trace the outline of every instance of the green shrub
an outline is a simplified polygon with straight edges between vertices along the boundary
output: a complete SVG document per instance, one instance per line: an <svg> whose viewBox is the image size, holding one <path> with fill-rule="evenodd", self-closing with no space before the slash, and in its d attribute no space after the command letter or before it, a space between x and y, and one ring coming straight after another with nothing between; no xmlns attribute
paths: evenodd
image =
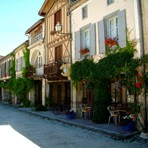
<svg viewBox="0 0 148 148"><path fill-rule="evenodd" d="M23 107L30 107L31 105L31 101L27 99L23 99Z"/></svg>
<svg viewBox="0 0 148 148"><path fill-rule="evenodd" d="M35 107L35 111L47 111L47 108L45 106L41 105L36 105Z"/></svg>

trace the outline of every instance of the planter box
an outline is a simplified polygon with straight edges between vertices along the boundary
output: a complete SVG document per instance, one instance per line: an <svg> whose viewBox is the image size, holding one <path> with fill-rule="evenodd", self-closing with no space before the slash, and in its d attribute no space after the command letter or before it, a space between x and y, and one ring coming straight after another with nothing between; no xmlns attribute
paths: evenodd
<svg viewBox="0 0 148 148"><path fill-rule="evenodd" d="M74 119L75 117L75 113L71 113L73 114L68 114L67 117L69 119Z"/></svg>

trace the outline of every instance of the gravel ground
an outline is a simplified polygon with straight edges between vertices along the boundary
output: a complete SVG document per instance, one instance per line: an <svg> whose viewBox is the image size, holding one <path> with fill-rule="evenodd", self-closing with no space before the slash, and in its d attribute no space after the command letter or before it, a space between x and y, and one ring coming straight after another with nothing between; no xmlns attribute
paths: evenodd
<svg viewBox="0 0 148 148"><path fill-rule="evenodd" d="M111 137L107 136L87 130L76 127L71 126L55 121L48 120L43 118L24 113L16 109L7 106L1 105L0 106L0 148L7 148L7 145L12 138L15 144L15 148L19 147L30 148L36 147L47 148L113 148L111 147L118 148L148 148L148 140L143 139L138 136L132 137L131 139L125 140L124 141L112 139ZM13 130L9 131L5 128L4 127L10 126ZM21 140L22 136L24 139L24 143L19 142L19 135ZM14 130L15 131L13 135L9 133L13 131ZM28 144L29 142L30 146L26 144ZM11 147L13 148L12 144ZM17 138L14 137L16 136ZM8 141L6 142L3 141Z"/></svg>

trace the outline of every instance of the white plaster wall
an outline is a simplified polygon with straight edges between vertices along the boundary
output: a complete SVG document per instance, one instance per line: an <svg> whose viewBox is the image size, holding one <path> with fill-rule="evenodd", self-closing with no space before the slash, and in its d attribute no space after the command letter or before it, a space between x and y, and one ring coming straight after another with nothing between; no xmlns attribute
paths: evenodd
<svg viewBox="0 0 148 148"><path fill-rule="evenodd" d="M44 49L45 51L44 46L42 40L41 40L29 47L30 51L30 61L31 65L35 66L36 59L38 54L38 52L40 52L42 57L42 65L44 65L45 61L44 59L45 57L44 53L45 55ZM42 105L45 105L45 83L43 78L42 83ZM35 90L33 89L29 94L29 101L30 99L33 104L35 103ZM42 75L43 73L43 66L39 68L36 68L36 74L38 75Z"/></svg>
<svg viewBox="0 0 148 148"><path fill-rule="evenodd" d="M44 53L45 55L44 49L45 51L43 43L38 44L40 45L34 47L30 49L30 61L31 65L35 66L36 59L38 54L38 52L40 52L42 56L42 64L43 66L45 62L44 57L45 59ZM39 68L36 68L36 74L41 75L43 74L43 67ZM39 42L41 42L40 40Z"/></svg>
<svg viewBox="0 0 148 148"><path fill-rule="evenodd" d="M111 13L116 11L117 10L121 10L126 9L126 14L127 28L130 30L132 30L131 35L132 40L134 38L138 39L138 33L135 32L137 31L135 28L135 19L137 18L135 14L135 1L138 1L136 0L116 0L115 3L108 6L106 0L89 0L89 1L85 3L76 9L72 11L72 24L73 40L72 45L73 53L73 60L75 56L74 46L75 40L74 36L74 32L78 31L81 27L86 25L90 23L96 23L96 47L97 55L99 51L98 38L98 33L97 22L103 19L103 17ZM86 4L88 8L88 18L87 18L83 20L82 17L82 6L83 8Z"/></svg>
<svg viewBox="0 0 148 148"><path fill-rule="evenodd" d="M35 61L38 53L39 51L41 53L43 61L42 59L42 63L44 63L44 46L42 42L41 44L41 40L40 42L39 40L40 44L33 47L30 46L29 48L30 50L30 63L33 65L35 65Z"/></svg>

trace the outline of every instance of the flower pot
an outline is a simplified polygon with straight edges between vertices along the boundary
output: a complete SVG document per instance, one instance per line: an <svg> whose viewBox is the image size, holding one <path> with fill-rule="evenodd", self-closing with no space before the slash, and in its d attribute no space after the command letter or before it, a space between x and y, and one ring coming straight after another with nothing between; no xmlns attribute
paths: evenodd
<svg viewBox="0 0 148 148"><path fill-rule="evenodd" d="M136 129L135 124L135 122L131 122L127 124L128 125L122 126L122 128L123 130L128 131L134 131Z"/></svg>
<svg viewBox="0 0 148 148"><path fill-rule="evenodd" d="M67 114L67 118L70 119L74 119L75 117L75 113L70 113L72 114Z"/></svg>

